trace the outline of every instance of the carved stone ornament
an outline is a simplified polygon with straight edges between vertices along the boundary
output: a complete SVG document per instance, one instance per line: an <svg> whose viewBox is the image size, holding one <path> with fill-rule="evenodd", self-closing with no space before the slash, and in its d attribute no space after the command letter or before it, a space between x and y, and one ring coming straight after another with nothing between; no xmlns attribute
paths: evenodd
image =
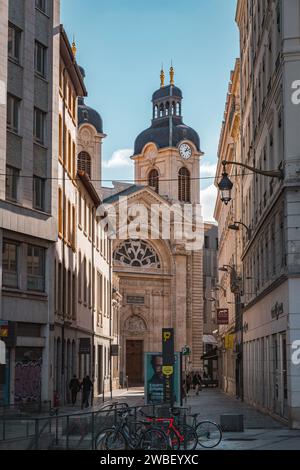
<svg viewBox="0 0 300 470"><path fill-rule="evenodd" d="M144 320L136 315L132 315L126 320L125 325L125 331L126 331L131 334L135 335L136 334L143 334L147 329Z"/></svg>
<svg viewBox="0 0 300 470"><path fill-rule="evenodd" d="M157 149L153 146L152 146L146 149L145 156L149 161L153 163L157 156Z"/></svg>

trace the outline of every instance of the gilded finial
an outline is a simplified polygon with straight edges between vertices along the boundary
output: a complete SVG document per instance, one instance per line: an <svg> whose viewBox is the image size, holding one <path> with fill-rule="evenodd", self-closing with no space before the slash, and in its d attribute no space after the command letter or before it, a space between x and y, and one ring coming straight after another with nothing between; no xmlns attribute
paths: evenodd
<svg viewBox="0 0 300 470"><path fill-rule="evenodd" d="M173 85L174 85L174 69L171 61L170 74L170 84Z"/></svg>
<svg viewBox="0 0 300 470"><path fill-rule="evenodd" d="M74 59L76 58L76 54L77 50L75 41L75 37L73 35L72 50L72 51Z"/></svg>
<svg viewBox="0 0 300 470"><path fill-rule="evenodd" d="M163 87L164 87L165 74L163 68L163 63L162 66L160 74L160 86Z"/></svg>

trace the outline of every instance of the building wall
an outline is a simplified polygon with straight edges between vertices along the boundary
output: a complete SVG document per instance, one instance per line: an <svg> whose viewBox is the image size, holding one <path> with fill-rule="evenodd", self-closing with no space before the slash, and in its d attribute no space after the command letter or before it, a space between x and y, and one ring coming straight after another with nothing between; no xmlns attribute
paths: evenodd
<svg viewBox="0 0 300 470"><path fill-rule="evenodd" d="M243 240L242 260L245 277L245 290L244 329L255 322L255 327L249 340L250 329L245 333L246 341L244 357L244 364L246 368L245 385L248 400L289 421L290 427L299 427L299 368L291 363L292 341L299 336L299 326L296 311L298 307L297 292L299 288L299 241L297 230L299 215L298 180L295 176L300 166L299 153L300 144L296 124L300 117L300 108L292 102L292 84L298 77L300 56L299 41L300 34L299 23L296 19L300 8L299 2L292 0L275 2L238 2L237 20L240 31L242 63L242 109L243 123L242 128L245 145L243 149L242 161L263 170L275 170L280 163L284 173L284 180L247 173L242 177L242 189L241 198L244 208L243 221L252 227L251 241ZM261 386L258 379L264 373L269 379L268 385ZM246 367L252 361L254 370ZM276 316L270 320L270 311ZM250 128L247 139L245 130ZM249 54L245 51L248 43ZM246 108L250 110L247 116Z"/></svg>
<svg viewBox="0 0 300 470"><path fill-rule="evenodd" d="M53 321L53 279L52 262L55 242L57 237L56 218L56 206L53 195L56 175L54 171L56 136L57 130L52 119L56 111L56 105L53 98L58 79L55 75L55 66L59 53L58 43L52 32L59 25L59 12L60 2L56 0L47 2L47 14L35 8L35 3L12 0L1 2L0 77L1 98L0 113L1 144L0 157L1 178L0 185L1 290L0 299L0 319L18 323L16 346L9 349L9 362L10 384L6 384L5 403L12 403L16 400L40 399L47 400L52 396L52 354L51 325ZM44 250L43 277L44 287L38 291L28 287L29 282L27 249L34 246ZM17 285L7 287L3 270L3 258L2 247L8 240L17 244L17 266L16 273ZM19 99L19 119L17 128L13 131L7 128L7 93ZM16 200L12 202L7 197L6 183L7 165L12 166L19 171ZM8 23L19 31L21 39L18 58L8 57ZM40 76L35 69L34 54L36 41L41 42L46 49L46 69L45 78ZM33 175L44 179L44 206L38 210L33 205ZM44 143L37 143L33 127L35 107L45 112L44 133ZM26 374L31 368L38 374L36 387L33 387Z"/></svg>

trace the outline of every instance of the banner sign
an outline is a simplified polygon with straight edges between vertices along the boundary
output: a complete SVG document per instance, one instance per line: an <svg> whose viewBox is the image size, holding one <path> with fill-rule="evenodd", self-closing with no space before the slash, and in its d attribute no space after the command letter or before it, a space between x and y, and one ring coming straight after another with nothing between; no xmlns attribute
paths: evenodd
<svg viewBox="0 0 300 470"><path fill-rule="evenodd" d="M155 353L149 352L144 354L145 400L145 404L164 404L164 379L168 375L164 375L163 371L168 374L172 371L173 387L173 402L176 406L180 406L181 395L180 382L180 352L175 352L172 366L163 366L163 358L162 353Z"/></svg>
<svg viewBox="0 0 300 470"><path fill-rule="evenodd" d="M217 309L217 324L220 325L228 325L229 323L229 310L227 309Z"/></svg>

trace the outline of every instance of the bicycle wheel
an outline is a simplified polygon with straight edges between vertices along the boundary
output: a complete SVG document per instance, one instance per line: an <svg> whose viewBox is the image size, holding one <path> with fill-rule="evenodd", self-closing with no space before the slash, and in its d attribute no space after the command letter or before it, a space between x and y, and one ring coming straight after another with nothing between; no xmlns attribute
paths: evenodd
<svg viewBox="0 0 300 470"><path fill-rule="evenodd" d="M126 439L124 435L119 431L114 430L116 429L106 429L108 430L104 430L101 434L105 433L103 444L105 450L125 450L127 447Z"/></svg>
<svg viewBox="0 0 300 470"><path fill-rule="evenodd" d="M180 433L183 437L183 440L180 441L180 449L189 450L194 450L196 447L198 443L198 437L196 432L194 428L186 424L181 424L183 425L178 425L178 429Z"/></svg>
<svg viewBox="0 0 300 470"><path fill-rule="evenodd" d="M147 430L142 434L140 444L140 448L143 450L160 450L164 451L170 449L170 445L169 440L163 431L159 430L161 429L152 428Z"/></svg>
<svg viewBox="0 0 300 470"><path fill-rule="evenodd" d="M196 432L198 437L198 441L201 446L205 448L213 448L217 446L221 442L222 438L222 431L219 425L213 422L207 421L203 421L196 425Z"/></svg>
<svg viewBox="0 0 300 470"><path fill-rule="evenodd" d="M169 436L170 441L171 449L176 451L180 449L180 440L179 438L173 430L171 428L171 431L168 431L167 435Z"/></svg>

